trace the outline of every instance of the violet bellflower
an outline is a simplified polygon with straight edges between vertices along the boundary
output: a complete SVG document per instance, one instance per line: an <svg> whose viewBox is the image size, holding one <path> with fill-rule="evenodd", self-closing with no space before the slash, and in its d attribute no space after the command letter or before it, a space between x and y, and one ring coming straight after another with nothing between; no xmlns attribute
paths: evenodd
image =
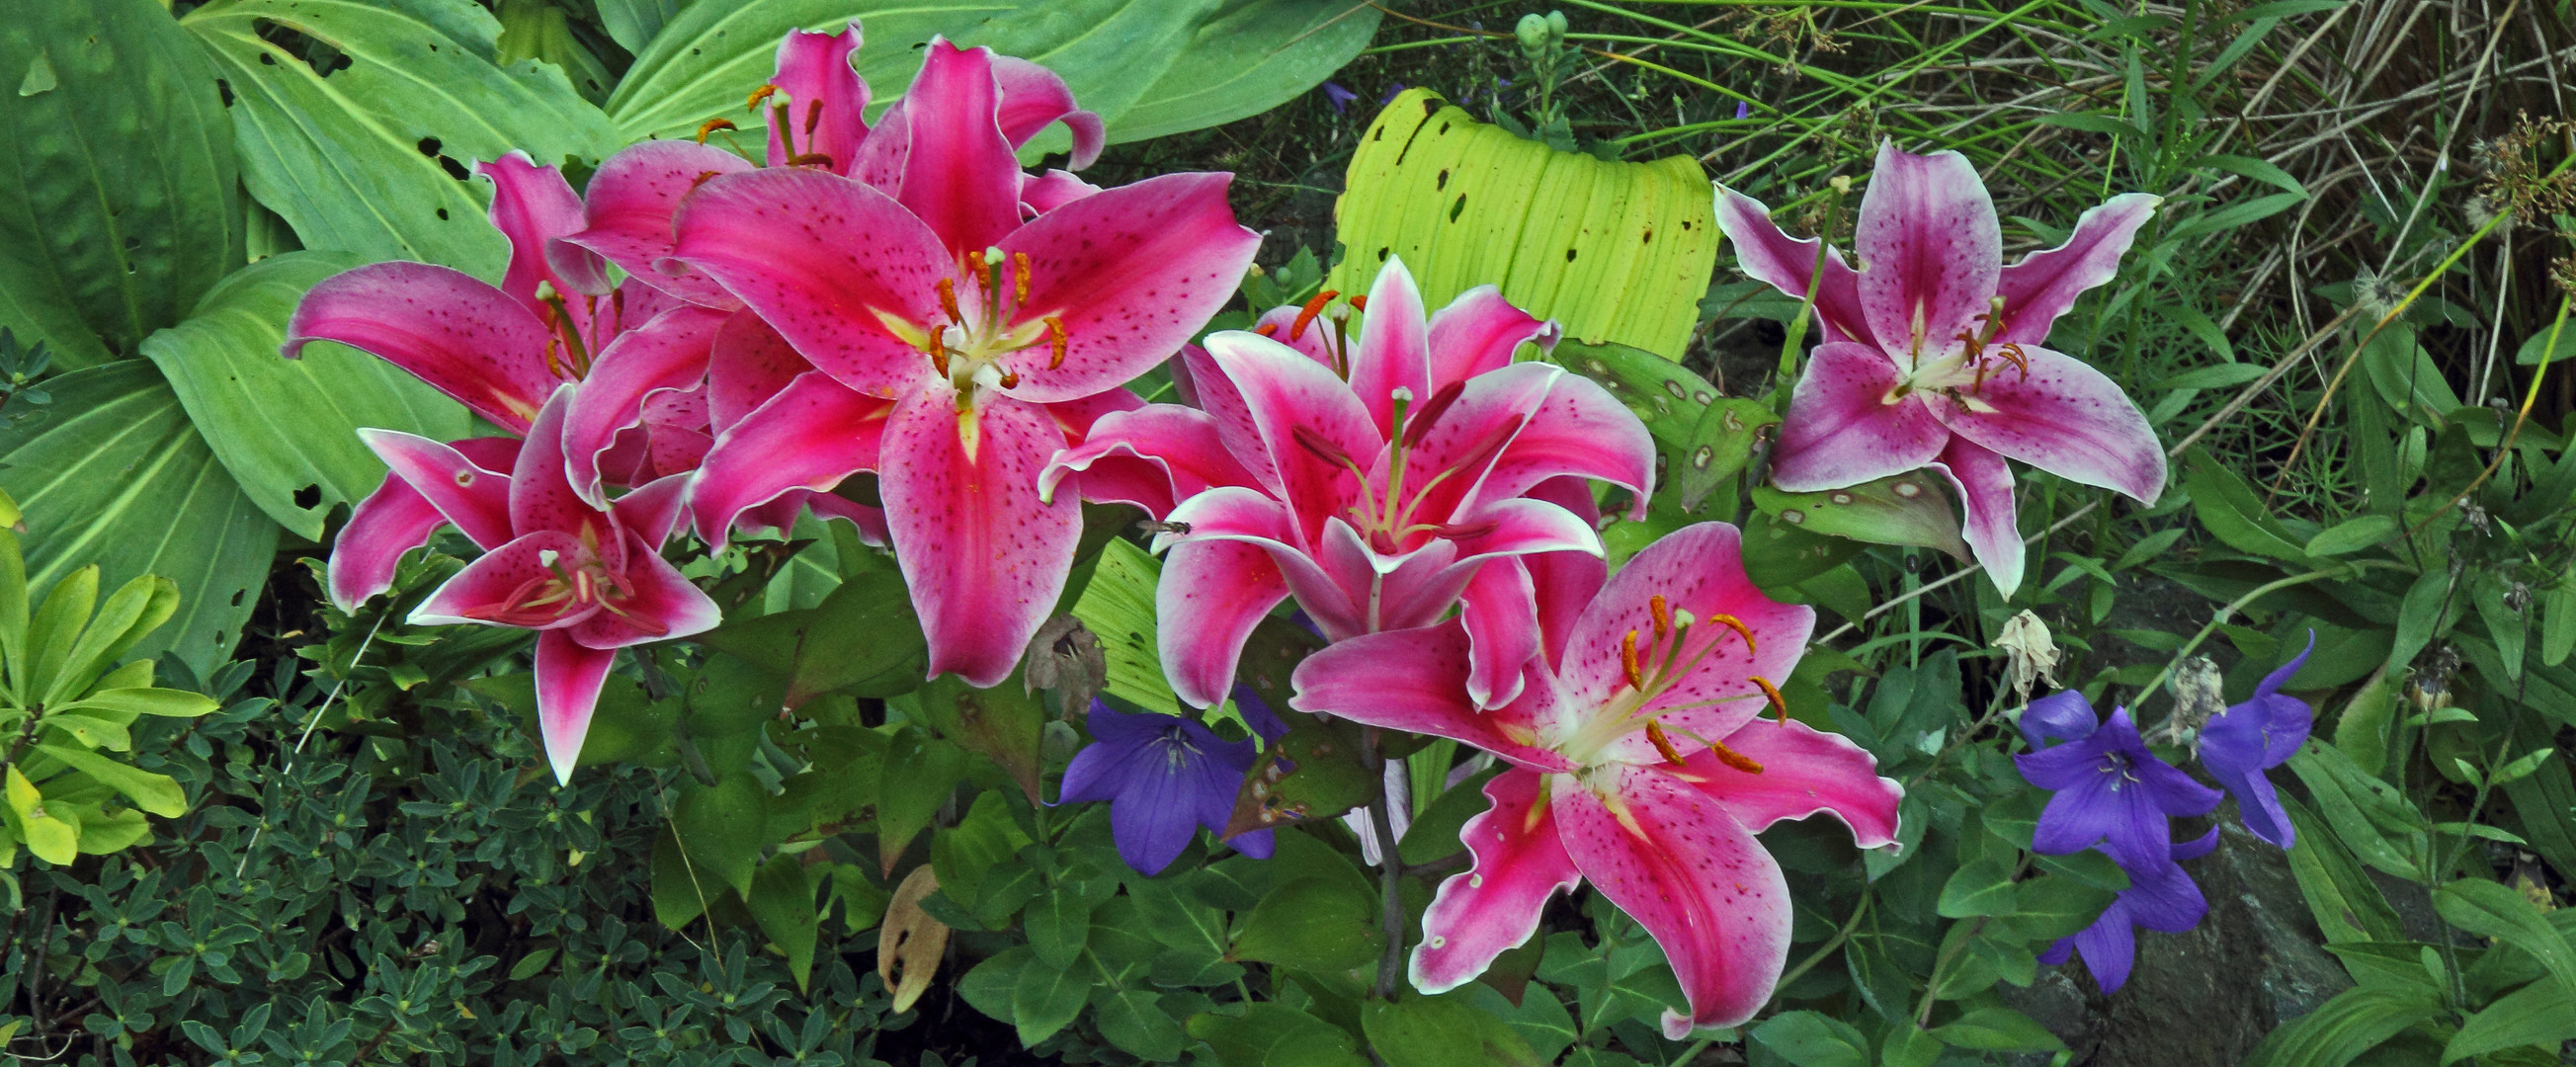
<svg viewBox="0 0 2576 1067"><path fill-rule="evenodd" d="M1226 742L1206 726L1186 716L1118 712L1095 697L1084 721L1094 741L1075 755L1063 774L1059 803L1102 801L1110 802L1112 827L1119 855L1131 868L1149 876L1158 874L1185 850L1200 828L1221 834L1232 818L1244 775L1254 763L1258 748L1253 738ZM1254 858L1268 858L1273 848L1272 832L1264 828L1226 839L1226 844Z"/></svg>
<svg viewBox="0 0 2576 1067"><path fill-rule="evenodd" d="M1182 358L1199 407L1160 403L1103 416L1082 444L1054 458L1041 478L1044 492L1079 473L1086 498L1132 503L1168 524L1155 546L1170 553L1157 599L1162 662L1176 694L1196 706L1210 706L1230 690L1244 643L1255 625L1290 595L1328 641L1434 624L1459 604L1474 653L1467 693L1486 707L1508 703L1523 686L1522 666L1539 652L1529 557L1564 552L1600 557L1589 479L1626 487L1640 516L1653 480L1654 446L1641 421L1597 384L1547 362L1512 362L1520 344L1552 345L1559 328L1510 305L1492 285L1471 289L1432 315L1400 259L1389 259L1363 300L1356 330L1316 316L1323 303L1274 310L1247 332L1217 332Z"/></svg>
<svg viewBox="0 0 2576 1067"><path fill-rule="evenodd" d="M2287 761L2308 740L2313 712L2307 703L2277 690L2302 668L2315 643L2312 630L2307 647L2295 658L2263 677L2249 699L2211 717L2198 733L2198 754L2203 767L2237 800L2240 819L2247 830L2268 843L2286 849L2295 843L2295 830L2265 772Z"/></svg>
<svg viewBox="0 0 2576 1067"><path fill-rule="evenodd" d="M1661 1018L1666 1037L1745 1022L1768 1001L1784 968L1791 935L1791 902L1782 870L1754 835L1780 820L1830 813L1867 849L1893 844L1902 789L1850 740L1796 722L1761 718L1813 634L1814 609L1772 601L1745 576L1735 527L1702 522L1653 542L1606 582L1601 568L1563 569L1535 587L1541 654L1524 667L1528 682L1508 704L1488 711L1469 695L1470 639L1462 622L1356 636L1311 655L1294 671L1295 707L1380 727L1453 738L1496 755L1512 766L1484 788L1494 805L1462 828L1474 866L1445 880L1423 918L1424 940L1411 957L1411 982L1432 995L1462 986L1535 932L1548 899L1589 877L1603 895L1642 924L1668 955L1688 1005Z"/></svg>
<svg viewBox="0 0 2576 1067"><path fill-rule="evenodd" d="M1074 129L1078 164L1097 118L1074 110L1061 82L1034 65L933 39L911 90L858 143L842 177L842 159L716 175L683 196L667 261L700 274L757 313L812 370L720 434L691 490L690 508L700 536L721 546L738 515L794 492L825 492L855 472L876 471L891 539L929 642L929 669L987 687L1006 677L1065 584L1082 524L1075 501L1040 497L1038 469L1103 413L1142 403L1121 386L1180 347L1235 289L1259 239L1226 206L1227 174L1171 174L1110 190L1023 174L1013 152L1046 125L1061 120Z"/></svg>
<svg viewBox="0 0 2576 1067"><path fill-rule="evenodd" d="M2055 792L2043 809L2034 834L2033 851L2045 854L2069 854L2096 846L2131 872L2171 864L2170 818L2204 815L2214 809L2223 795L2161 760L2148 749L2126 708L2119 708L2097 728L2088 728L2095 715L2081 695L2069 692L2049 698L2048 734L2033 730L2025 712L2025 730L2038 744L2048 736L2062 737L2058 743L2013 757L2022 775L2031 784Z"/></svg>
<svg viewBox="0 0 2576 1067"><path fill-rule="evenodd" d="M1997 587L2009 597L2022 579L2024 564L2007 456L2078 483L2109 488L2153 504L2166 482L2167 460L2144 416L2112 380L2071 356L2042 347L2052 324L2082 293L2114 278L2120 258L2161 199L2142 193L2124 194L2084 213L2066 243L2004 265L1997 212L1974 167L1956 151L1917 156L1882 144L1859 210L1855 240L1860 269L1847 265L1838 250L1825 249L1815 308L1824 336L1794 390L1773 455L1773 480L1793 493L1839 488L1928 466L1950 479L1965 509L1964 539ZM1820 239L1793 240L1771 222L1764 204L1720 186L1716 216L1745 273L1794 297L1804 297L1817 271Z"/></svg>
<svg viewBox="0 0 2576 1067"><path fill-rule="evenodd" d="M2196 927L2207 911L2207 902L2194 881L2173 861L2157 866L2126 870L2132 885L2116 894L2113 903L2087 928L2060 940L2038 956L2038 962L2055 967L2079 952L2098 987L2106 994L2119 991L2133 970L2137 927L2163 933L2182 933ZM2168 855L2172 861L2196 858L2214 850L2218 833L2215 827L2195 841L2173 845Z"/></svg>

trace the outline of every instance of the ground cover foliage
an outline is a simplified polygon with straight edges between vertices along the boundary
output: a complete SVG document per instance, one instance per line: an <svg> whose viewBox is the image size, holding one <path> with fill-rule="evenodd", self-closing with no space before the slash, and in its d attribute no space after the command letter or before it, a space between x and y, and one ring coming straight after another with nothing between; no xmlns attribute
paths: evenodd
<svg viewBox="0 0 2576 1067"><path fill-rule="evenodd" d="M1825 4L1523 4L1286 2L897 5L859 2L133 3L16 6L0 66L22 152L7 194L0 485L25 512L0 568L11 770L0 1023L13 1056L71 1063L1793 1063L2559 1063L2576 1031L2576 775L2576 594L2568 291L2576 286L2576 144L2563 120L2576 13L2557 3ZM1555 899L1529 942L1437 997L1394 978L1497 768L1454 741L1389 741L1293 711L1292 664L1322 642L1280 617L1254 631L1217 737L1243 738L1264 706L1284 718L1229 825L1140 874L1107 802L1049 804L1095 728L1084 707L1187 714L1155 656L1157 557L1133 509L1089 504L1072 579L1029 659L993 689L920 679L930 653L895 562L835 520L685 558L726 621L694 642L647 645L611 676L568 785L548 774L525 631L405 621L476 552L453 535L404 560L383 597L334 608L319 562L383 469L356 426L460 437L471 416L368 354L330 344L278 361L289 309L321 279L366 262L417 258L498 280L509 252L473 166L521 148L581 185L620 145L727 116L756 157L763 115L742 109L787 28L834 29L867 20L856 69L891 98L934 31L1053 65L1113 141L1083 177L1110 187L1175 171L1231 170L1234 213L1267 239L1214 329L1370 283L1381 247L1411 265L1433 307L1481 280L1570 328L1552 358L1628 403L1653 436L1660 471L1652 510L1601 531L1616 562L1696 521L1741 525L1754 581L1817 612L1816 643L1779 687L1787 718L1848 738L1905 790L1895 849L1861 849L1831 820L1782 821L1762 833L1795 907L1785 975L1754 1019L1672 1040L1658 1021L1685 993L1648 930L1591 887ZM2008 599L1968 563L1957 517L1891 485L1865 504L1763 485L1769 429L1819 328L1815 310L1743 275L1733 243L1623 252L1575 218L1529 257L1439 236L1370 135L1443 122L1491 124L1490 184L1439 185L1427 218L1470 228L1579 209L1517 190L1508 145L1539 168L1654 159L1761 199L1787 231L1848 245L1879 143L1963 152L1996 199L2008 257L2058 244L2086 209L2129 190L2165 197L2124 260L2047 338L2118 382L2171 453L2172 483L2152 506L2031 470L2018 492L2028 571ZM2283 850L2235 800L2172 828L2216 850L2181 862L2210 911L2189 933L2141 933L2125 989L2051 947L2091 926L2134 880L2103 851L2043 851L2029 701L2061 688L2131 710L2156 755L2189 767L2194 733L2307 648L2278 689L2314 710L2309 739L2272 777L2296 842ZM1630 198L1642 226L1707 219L1699 199ZM1358 804L1396 844L1376 861L1335 815ZM1266 860L1215 840L1250 826L1272 834Z"/></svg>

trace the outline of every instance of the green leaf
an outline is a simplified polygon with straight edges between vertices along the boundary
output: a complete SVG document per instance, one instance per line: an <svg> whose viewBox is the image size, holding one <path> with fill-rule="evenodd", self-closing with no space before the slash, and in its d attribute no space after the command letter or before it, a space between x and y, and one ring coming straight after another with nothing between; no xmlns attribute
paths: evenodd
<svg viewBox="0 0 2576 1067"><path fill-rule="evenodd" d="M2357 858L2373 867L2400 878L2419 881L2418 869L2409 856L2416 853L2426 822L2394 787L2359 769L2339 749L2311 740L2288 763L2315 797L2326 821Z"/></svg>
<svg viewBox="0 0 2576 1067"><path fill-rule="evenodd" d="M681 3L645 46L628 46L637 56L607 101L606 111L621 141L692 136L701 123L719 116L743 122L743 143L757 149L766 123L761 115L745 113L745 94L772 79L777 42L792 28L839 32L851 18L864 18L866 39L854 65L880 102L895 99L921 63L914 45L976 19L1008 16L1021 6L1020 0L933 0L929 4L896 0L751 0L738 3Z"/></svg>
<svg viewBox="0 0 2576 1067"><path fill-rule="evenodd" d="M2185 487L2197 518L2218 540L2239 551L2297 563L2308 562L2305 546L2275 517L2260 497L2239 475L2207 454L2206 450L2195 448L2186 454Z"/></svg>
<svg viewBox="0 0 2576 1067"><path fill-rule="evenodd" d="M1912 472L1826 492L1785 493L1766 484L1753 487L1752 498L1758 511L1813 534L1848 538L1868 543L1927 547L1941 551L1964 563L1971 558L1961 537L1957 516L1939 482L1925 472Z"/></svg>
<svg viewBox="0 0 2576 1067"><path fill-rule="evenodd" d="M1000 54L1024 58L1058 72L1081 105L1098 113L1114 132L1125 114L1161 76L1172 70L1202 23L1219 9L1222 0L1044 0L1020 5L1013 15L959 23L950 33L961 46L987 45ZM1038 152L1068 150L1071 141L1060 126L1042 132L1020 155L1025 161ZM1176 121L1190 122L1186 113L1174 113Z"/></svg>
<svg viewBox="0 0 2576 1067"><path fill-rule="evenodd" d="M508 255L507 241L484 219L489 187L465 176L470 164L522 149L541 164L600 159L620 145L602 112L581 98L560 68L527 60L505 67L496 62L500 25L491 13L467 0L215 0L180 21L203 42L230 92L245 185L261 203L289 222L306 248L345 250L370 260L411 259L447 265L490 280L498 279ZM271 26L296 31L330 45L349 65L324 74L261 32Z"/></svg>
<svg viewBox="0 0 2576 1067"><path fill-rule="evenodd" d="M75 370L134 355L146 335L178 321L219 278L245 261L245 247L233 135L206 59L171 19L166 5L144 0L23 1L7 5L9 32L0 42L0 70L28 73L16 94L0 93L0 133L11 147L0 185L0 324L13 328L23 344L42 339L53 350L55 369Z"/></svg>
<svg viewBox="0 0 2576 1067"><path fill-rule="evenodd" d="M141 351L160 368L200 433L251 499L276 522L308 540L321 540L326 518L335 506L356 504L379 486L387 468L357 437L358 427L388 428L444 441L467 435L471 419L463 407L385 360L332 342L313 343L294 361L277 356L287 318L307 288L362 261L342 253L290 252L261 261L237 272L210 291L185 322L146 338Z"/></svg>
<svg viewBox="0 0 2576 1067"><path fill-rule="evenodd" d="M707 911L712 898L722 896L723 886L713 873L698 869L681 847L672 826L666 823L657 835L652 856L651 898L656 920L668 929L681 929Z"/></svg>
<svg viewBox="0 0 2576 1067"><path fill-rule="evenodd" d="M2564 1042L2576 1039L2576 995L2552 981L2538 981L2498 999L2465 1020L2443 1049L2441 1063L2447 1065L2472 1056L2519 1047L2536 1046L2554 1053Z"/></svg>
<svg viewBox="0 0 2576 1067"><path fill-rule="evenodd" d="M141 687L111 689L96 691L77 701L58 706L54 709L57 713L92 709L130 715L148 715L176 718L196 718L220 709L218 701L198 693L165 688Z"/></svg>
<svg viewBox="0 0 2576 1067"><path fill-rule="evenodd" d="M1360 1021L1371 1050L1390 1067L1485 1067L1492 1064L1537 1067L1540 1062L1528 1044L1507 1023L1471 1006L1464 995L1446 996L1405 996L1395 1001L1369 1000L1361 1006Z"/></svg>
<svg viewBox="0 0 2576 1067"><path fill-rule="evenodd" d="M1161 563L1128 540L1117 538L1104 545L1092 578L1071 611L1098 639L1107 664L1105 691L1144 710L1179 715L1184 711L1161 672L1155 598Z"/></svg>
<svg viewBox="0 0 2576 1067"><path fill-rule="evenodd" d="M1240 1005L1240 1010L1202 1012L1191 1017L1185 1027L1190 1037L1207 1043L1220 1067L1368 1067L1371 1061L1360 1055L1350 1033L1294 1008L1272 1002L1258 1001Z"/></svg>
<svg viewBox="0 0 2576 1067"><path fill-rule="evenodd" d="M2526 898L2504 885L2472 877L2447 883L2435 895L2436 910L2454 926L2513 945L2534 956L2567 993L2576 996L2576 950Z"/></svg>
<svg viewBox="0 0 2576 1067"><path fill-rule="evenodd" d="M1616 342L1677 359L1698 323L1698 302L1705 296L1719 244L1708 180L1695 159L1685 155L1644 163L1608 162L1521 139L1420 88L1397 95L1362 136L1336 210L1340 239L1349 251L1326 285L1343 292L1366 292L1383 263L1399 256L1414 274L1428 307L1439 307L1473 286L1494 283L1514 305L1564 324L1566 338L1592 344Z"/></svg>
<svg viewBox="0 0 2576 1067"><path fill-rule="evenodd" d="M2342 522L2319 533L2308 541L2304 550L2309 556L2332 557L2362 550L2378 544L2396 531L2397 525L2394 518L2384 515L2363 515Z"/></svg>
<svg viewBox="0 0 2576 1067"><path fill-rule="evenodd" d="M943 675L919 690L919 704L927 721L944 736L970 751L985 756L1010 774L1022 787L1032 806L1043 802L1039 748L1046 712L1039 700L1026 689L1017 671L994 688L977 690L955 675Z"/></svg>
<svg viewBox="0 0 2576 1067"><path fill-rule="evenodd" d="M602 27L611 39L631 54L641 54L646 50L648 43L679 13L686 0L593 0Z"/></svg>
<svg viewBox="0 0 2576 1067"><path fill-rule="evenodd" d="M1950 918L2009 914L2015 909L2014 864L2001 855L1989 854L1959 868L1944 884L1936 906L1937 914Z"/></svg>
<svg viewBox="0 0 2576 1067"><path fill-rule="evenodd" d="M672 816L672 825L686 856L694 864L701 883L728 885L748 900L764 835L768 795L756 777L745 773L722 776L714 787L706 786L685 777Z"/></svg>
<svg viewBox="0 0 2576 1067"><path fill-rule="evenodd" d="M1932 1029L1929 1033L1946 1044L1980 1051L2001 1052L2051 1052L2064 1047L2061 1041L2023 1013L2005 1007L1985 1007L1971 1010L1952 1022Z"/></svg>
<svg viewBox="0 0 2576 1067"><path fill-rule="evenodd" d="M1481 788L1493 775L1488 774L1475 777L1443 792L1429 807L1417 813L1398 847L1399 856L1407 867L1431 862L1455 853L1464 847L1460 832L1469 820L1489 809L1492 804Z"/></svg>
<svg viewBox="0 0 2576 1067"><path fill-rule="evenodd" d="M880 698L914 690L921 683L926 643L901 574L889 569L860 574L839 584L814 608L781 611L729 623L699 636L701 642L787 680L781 700L792 709L822 694L840 692Z"/></svg>
<svg viewBox="0 0 2576 1067"><path fill-rule="evenodd" d="M2062 877L2044 876L2015 884L2015 909L2001 923L2026 942L2054 941L2074 934L2090 926L2113 901L2113 892Z"/></svg>
<svg viewBox="0 0 2576 1067"><path fill-rule="evenodd" d="M544 971L548 964L552 962L557 952L554 946L545 946L534 949L518 960L507 973L510 981L524 981Z"/></svg>
<svg viewBox="0 0 2576 1067"><path fill-rule="evenodd" d="M37 742L36 747L50 757L131 799L139 809L165 818L177 818L188 813L185 792L171 776L141 770L77 746L48 742Z"/></svg>
<svg viewBox="0 0 2576 1067"><path fill-rule="evenodd" d="M1045 965L1059 970L1070 969L1080 958L1090 935L1094 901L1074 886L1059 885L1041 894L1027 906L1023 919L1031 948Z"/></svg>
<svg viewBox="0 0 2576 1067"><path fill-rule="evenodd" d="M1111 142L1137 141L1217 125L1271 110L1314 88L1357 55L1379 28L1381 10L1358 0L1225 0L1202 21L1170 66L1133 103L1108 123Z"/></svg>
<svg viewBox="0 0 2576 1067"><path fill-rule="evenodd" d="M904 850L946 802L959 781L964 777L965 756L962 750L916 727L907 727L896 734L886 753L878 789L877 816L882 876L890 877Z"/></svg>
<svg viewBox="0 0 2576 1067"><path fill-rule="evenodd" d="M1384 946L1383 934L1376 928L1376 903L1368 894L1333 876L1310 874L1284 881L1251 910L1230 955L1232 959L1268 962L1298 970L1329 972L1361 966L1375 959Z"/></svg>
<svg viewBox="0 0 2576 1067"><path fill-rule="evenodd" d="M171 622L125 653L140 659L171 651L202 676L226 658L255 605L275 549L278 529L237 486L190 423L175 394L151 365L137 361L95 367L46 380L53 399L43 418L0 429L0 487L23 505L29 527L23 538L31 586L41 589L80 567L96 563L107 583L121 584L146 573L170 578L178 587L179 607Z"/></svg>
<svg viewBox="0 0 2576 1067"><path fill-rule="evenodd" d="M2295 798L2285 795L2280 798L2297 835L2288 856L2294 876L2317 924L2329 943L2401 941L2405 936L2391 905L2355 859L2310 809Z"/></svg>
<svg viewBox="0 0 2576 1067"><path fill-rule="evenodd" d="M2259 1045L2248 1061L2250 1067L2343 1067L2374 1047L2419 1023L2437 1016L2444 1010L2437 992L2428 987L2359 986L2336 995L2312 1012L2278 1028Z"/></svg>
<svg viewBox="0 0 2576 1067"><path fill-rule="evenodd" d="M1941 1040L1914 1026L1909 1019L1890 1029L1881 1050L1881 1067L1930 1067L1938 1058L1944 1047Z"/></svg>
<svg viewBox="0 0 2576 1067"><path fill-rule="evenodd" d="M1026 946L1014 946L984 960L957 980L957 992L973 1007L998 1021L1011 1022L1016 1014L1012 1001L1022 973L1035 965L1034 956Z"/></svg>
<svg viewBox="0 0 2576 1067"><path fill-rule="evenodd" d="M1800 1010L1775 1015L1752 1029L1750 1035L1753 1040L1796 1067L1871 1067L1867 1039L1851 1025L1813 1011Z"/></svg>
<svg viewBox="0 0 2576 1067"><path fill-rule="evenodd" d="M2504 788L2533 847L2554 869L2562 870L2576 869L2576 776L2572 776L2565 760L2542 760L2530 775L2505 783Z"/></svg>
<svg viewBox="0 0 2576 1067"><path fill-rule="evenodd" d="M2546 591L2540 599L2539 605L2542 615L2541 661L2544 665L2554 667L2566 662L2571 652L2576 652L2576 583L2567 583Z"/></svg>
<svg viewBox="0 0 2576 1067"><path fill-rule="evenodd" d="M1160 1006L1162 994L1140 989L1118 989L1103 985L1092 993L1092 1004L1102 1037L1121 1050L1149 1062L1171 1062L1179 1059L1187 1043L1187 1037L1178 1021Z"/></svg>
<svg viewBox="0 0 2576 1067"><path fill-rule="evenodd" d="M782 853L759 867L746 898L749 911L762 932L784 952L800 990L807 988L817 943L820 920L813 889L800 856Z"/></svg>
<svg viewBox="0 0 2576 1067"><path fill-rule="evenodd" d="M978 794L957 825L936 830L930 855L944 895L975 910L979 918L997 921L1007 917L1030 893L1014 899L986 892L988 881L1002 876L1028 873L1027 866L1013 859L1031 840L1013 819L1001 793L986 791ZM1035 882L1027 883L1033 895Z"/></svg>

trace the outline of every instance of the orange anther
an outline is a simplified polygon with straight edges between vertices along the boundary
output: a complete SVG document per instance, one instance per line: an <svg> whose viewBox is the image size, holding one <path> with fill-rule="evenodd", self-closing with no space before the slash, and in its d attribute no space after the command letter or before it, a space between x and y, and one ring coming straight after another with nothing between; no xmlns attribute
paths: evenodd
<svg viewBox="0 0 2576 1067"><path fill-rule="evenodd" d="M1060 318L1051 316L1041 319L1046 324L1051 352L1048 369L1053 370L1060 368L1067 353L1069 336Z"/></svg>
<svg viewBox="0 0 2576 1067"><path fill-rule="evenodd" d="M1653 624L1653 635L1658 642L1664 640L1671 630L1672 616L1667 602L1664 596L1657 594L1650 598L1649 606Z"/></svg>
<svg viewBox="0 0 2576 1067"><path fill-rule="evenodd" d="M1015 372L1005 371L998 380L1000 387L1007 389L1016 387L1020 380L1019 375Z"/></svg>
<svg viewBox="0 0 2576 1067"><path fill-rule="evenodd" d="M1367 304L1367 297L1364 295L1355 295L1350 298L1349 303L1351 307L1355 310L1364 312Z"/></svg>
<svg viewBox="0 0 2576 1067"><path fill-rule="evenodd" d="M1030 258L1027 253L1014 251L1011 255L1014 284L1014 296L1015 304L1025 304L1029 296L1029 289L1032 270Z"/></svg>
<svg viewBox="0 0 2576 1067"><path fill-rule="evenodd" d="M803 125L803 131L809 140L818 124L823 103L820 99L810 102Z"/></svg>
<svg viewBox="0 0 2576 1067"><path fill-rule="evenodd" d="M1762 764L1729 748L1721 742L1711 741L1711 751L1721 763L1748 774L1760 774L1764 771Z"/></svg>
<svg viewBox="0 0 2576 1067"><path fill-rule="evenodd" d="M1645 687L1638 654L1638 632L1632 629L1623 636L1621 648L1621 660L1625 678L1631 687L1641 690Z"/></svg>
<svg viewBox="0 0 2576 1067"><path fill-rule="evenodd" d="M1686 764L1686 760L1671 743L1657 723L1649 722L1645 728L1645 735L1667 762L1677 766Z"/></svg>
<svg viewBox="0 0 2576 1067"><path fill-rule="evenodd" d="M1293 321L1288 334L1289 341L1293 342L1299 339L1307 327L1311 325L1329 301L1340 294L1336 290L1324 290L1305 304Z"/></svg>
<svg viewBox="0 0 2576 1067"><path fill-rule="evenodd" d="M733 130L738 129L735 123L727 119L719 117L707 121L699 127L695 136L696 142L703 145L712 133L722 130Z"/></svg>
<svg viewBox="0 0 2576 1067"><path fill-rule="evenodd" d="M1256 325L1252 332L1265 337L1273 337L1279 332L1279 325L1274 322L1266 322Z"/></svg>
<svg viewBox="0 0 2576 1067"><path fill-rule="evenodd" d="M1760 689L1768 701L1777 711L1779 724L1787 725L1789 709L1785 699L1773 683L1758 675L1747 675L1748 679Z"/></svg>
<svg viewBox="0 0 2576 1067"><path fill-rule="evenodd" d="M751 92L748 96L745 110L752 111L757 111L763 101L768 100L780 90L773 84L764 84Z"/></svg>
<svg viewBox="0 0 2576 1067"><path fill-rule="evenodd" d="M951 321L963 327L963 318L956 297L953 279L943 278L937 281L935 288L943 311Z"/></svg>
<svg viewBox="0 0 2576 1067"><path fill-rule="evenodd" d="M1734 616L1723 614L1715 614L1708 621L1714 624L1724 626L1733 631L1744 640L1748 648L1748 653L1753 653L1758 651L1755 635L1746 624Z"/></svg>
<svg viewBox="0 0 2576 1067"><path fill-rule="evenodd" d="M834 164L834 158L828 154L820 153L805 153L792 156L786 161L788 166L816 166L828 169Z"/></svg>
<svg viewBox="0 0 2576 1067"><path fill-rule="evenodd" d="M989 265L982 251L969 251L966 256L968 269L979 289L989 288Z"/></svg>
<svg viewBox="0 0 2576 1067"><path fill-rule="evenodd" d="M691 191L694 191L696 187L717 176L720 172L711 170L702 172L694 177L691 184Z"/></svg>

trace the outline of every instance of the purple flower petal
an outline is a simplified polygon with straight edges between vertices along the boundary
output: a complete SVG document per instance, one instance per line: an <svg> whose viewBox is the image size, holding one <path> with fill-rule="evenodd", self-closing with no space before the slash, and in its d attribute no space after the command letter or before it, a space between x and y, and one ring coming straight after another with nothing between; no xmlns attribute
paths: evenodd
<svg viewBox="0 0 2576 1067"><path fill-rule="evenodd" d="M2032 701L2019 717L2020 730L2034 749L2046 748L2050 743L2079 740L2090 735L2098 728L2099 717L2079 691L2067 690Z"/></svg>
<svg viewBox="0 0 2576 1067"><path fill-rule="evenodd" d="M1320 88L1337 114L1346 113L1347 105L1358 98L1357 93L1334 82L1325 81Z"/></svg>

